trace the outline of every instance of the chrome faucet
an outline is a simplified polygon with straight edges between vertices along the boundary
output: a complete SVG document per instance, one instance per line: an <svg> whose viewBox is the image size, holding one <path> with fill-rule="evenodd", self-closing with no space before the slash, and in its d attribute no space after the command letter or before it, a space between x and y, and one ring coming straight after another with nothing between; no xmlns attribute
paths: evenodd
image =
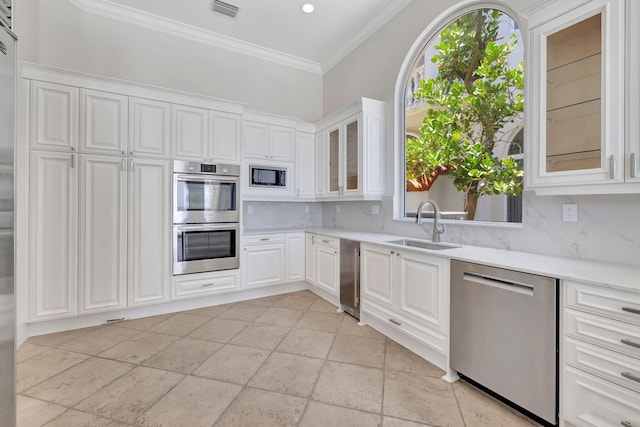
<svg viewBox="0 0 640 427"><path fill-rule="evenodd" d="M433 221L433 225L432 242L440 242L440 234L444 233L444 225L439 224L440 218L440 211L437 205L433 201L429 200L423 200L419 205L417 209L417 213L416 224L422 224L422 212L426 204L430 204L434 212Z"/></svg>

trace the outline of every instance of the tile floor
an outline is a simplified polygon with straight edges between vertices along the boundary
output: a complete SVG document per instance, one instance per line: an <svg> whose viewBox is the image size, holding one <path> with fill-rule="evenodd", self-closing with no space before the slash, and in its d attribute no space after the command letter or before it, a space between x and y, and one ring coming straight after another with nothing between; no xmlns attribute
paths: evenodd
<svg viewBox="0 0 640 427"><path fill-rule="evenodd" d="M353 318L336 312L336 308L307 290L243 302L120 322L114 324L30 338L18 351L18 426L101 427L144 426L383 426L387 427L434 426L529 426L534 424L500 403L462 382L449 384L441 380L442 371L369 327L358 326Z"/></svg>

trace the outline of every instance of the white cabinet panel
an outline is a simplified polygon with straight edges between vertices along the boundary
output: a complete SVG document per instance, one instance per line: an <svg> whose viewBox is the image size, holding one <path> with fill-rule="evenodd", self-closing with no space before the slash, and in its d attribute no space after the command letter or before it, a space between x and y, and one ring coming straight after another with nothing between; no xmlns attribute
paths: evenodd
<svg viewBox="0 0 640 427"><path fill-rule="evenodd" d="M171 169L168 161L145 159L130 159L129 188L129 305L136 305L168 300L168 290L170 274L170 231L171 227L170 210L170 187Z"/></svg>
<svg viewBox="0 0 640 427"><path fill-rule="evenodd" d="M250 288L266 286L284 282L284 245L280 244L275 245L267 244L265 245L248 246L244 248L244 270L243 288Z"/></svg>
<svg viewBox="0 0 640 427"><path fill-rule="evenodd" d="M242 127L241 115L214 111L209 112L210 126L210 131L209 160L215 162L240 163L241 159L241 137Z"/></svg>
<svg viewBox="0 0 640 427"><path fill-rule="evenodd" d="M76 315L77 305L77 261L78 257L77 242L77 185L78 179L77 154L32 151L30 169L30 187L29 296L29 320L46 320Z"/></svg>
<svg viewBox="0 0 640 427"><path fill-rule="evenodd" d="M314 234L306 233L305 236L305 279L309 284L316 285L316 237Z"/></svg>
<svg viewBox="0 0 640 427"><path fill-rule="evenodd" d="M289 161L293 162L295 159L295 130L291 128L271 125L270 128L270 137L271 143L270 158L274 160L285 161Z"/></svg>
<svg viewBox="0 0 640 427"><path fill-rule="evenodd" d="M126 306L126 283L127 261L126 242L127 236L126 207L126 181L125 158L89 155L80 155L80 180L79 201L80 205L79 284L78 294L79 298L79 314L109 310Z"/></svg>
<svg viewBox="0 0 640 427"><path fill-rule="evenodd" d="M172 141L173 157L183 159L195 159L199 161L205 160L208 140L208 110L180 105L172 105L171 109L172 113Z"/></svg>
<svg viewBox="0 0 640 427"><path fill-rule="evenodd" d="M337 296L339 295L339 277L340 273L339 268L339 251L330 247L316 244L316 284L332 295Z"/></svg>
<svg viewBox="0 0 640 427"><path fill-rule="evenodd" d="M129 143L129 155L135 155L157 157L161 157L165 158L169 157L170 137L170 104L161 102L138 98L129 98L129 128L130 132Z"/></svg>
<svg viewBox="0 0 640 427"><path fill-rule="evenodd" d="M242 137L243 141L242 148L242 152L244 156L258 158L268 158L269 152L269 125L256 122L244 121L242 128Z"/></svg>
<svg viewBox="0 0 640 427"><path fill-rule="evenodd" d="M307 199L311 200L315 199L315 177L316 163L315 152L316 148L315 143L315 138L313 134L301 132L297 132L296 137L295 186L295 197L298 199Z"/></svg>
<svg viewBox="0 0 640 427"><path fill-rule="evenodd" d="M48 83L33 81L31 85L31 148L75 151L78 146L78 114L79 92L78 88Z"/></svg>
<svg viewBox="0 0 640 427"><path fill-rule="evenodd" d="M388 248L362 245L361 250L361 254L362 270L361 274L362 280L361 284L363 297L371 298L388 308L392 308L393 288L393 279L394 275L393 266L395 254L394 250Z"/></svg>
<svg viewBox="0 0 640 427"><path fill-rule="evenodd" d="M226 271L222 272L209 273L192 278L193 275L177 276L175 280L173 299L177 299L216 294L240 290L240 284L237 272L229 272Z"/></svg>
<svg viewBox="0 0 640 427"><path fill-rule="evenodd" d="M305 233L301 232L302 233L287 233L285 236L285 254L286 258L285 271L285 278L286 282L305 281Z"/></svg>
<svg viewBox="0 0 640 427"><path fill-rule="evenodd" d="M82 89L80 93L80 150L87 152L121 155L126 154L128 129L128 97L104 92Z"/></svg>

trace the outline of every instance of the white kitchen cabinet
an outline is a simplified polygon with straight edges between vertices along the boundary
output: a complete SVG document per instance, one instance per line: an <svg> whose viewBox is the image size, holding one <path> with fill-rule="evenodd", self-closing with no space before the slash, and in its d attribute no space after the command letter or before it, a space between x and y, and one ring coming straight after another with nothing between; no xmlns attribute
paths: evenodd
<svg viewBox="0 0 640 427"><path fill-rule="evenodd" d="M626 28L627 32L626 55L625 54L627 68L626 79L626 106L626 152L628 156L628 163L629 167L625 169L625 178L626 182L635 183L640 183L640 63L640 50L637 48L640 43L640 28L637 23L640 22L640 3L635 0L627 0L625 4L626 6Z"/></svg>
<svg viewBox="0 0 640 427"><path fill-rule="evenodd" d="M238 164L241 160L241 135L242 129L241 127L242 119L241 115L237 114L215 111L209 111L209 129L210 139L208 156L210 161Z"/></svg>
<svg viewBox="0 0 640 427"><path fill-rule="evenodd" d="M305 232L293 232L291 233L285 233L285 282L290 282L305 281Z"/></svg>
<svg viewBox="0 0 640 427"><path fill-rule="evenodd" d="M289 127L246 120L244 120L242 130L243 137L242 152L244 157L250 158L291 162L295 161L295 129Z"/></svg>
<svg viewBox="0 0 640 427"><path fill-rule="evenodd" d="M281 233L269 233L265 234L255 234L244 236L241 264L242 272L242 289L246 289L279 284L285 282L285 246L284 235Z"/></svg>
<svg viewBox="0 0 640 427"><path fill-rule="evenodd" d="M320 199L325 198L327 194L326 177L326 172L325 168L327 151L327 139L325 133L320 132L316 134L315 159L315 195L316 199Z"/></svg>
<svg viewBox="0 0 640 427"><path fill-rule="evenodd" d="M316 160L316 144L314 135L306 132L296 132L296 142L295 181L295 198L303 200L314 200L316 190L315 186Z"/></svg>
<svg viewBox="0 0 640 427"><path fill-rule="evenodd" d="M305 233L305 278L306 282L312 285L315 285L316 281L316 235L311 233Z"/></svg>
<svg viewBox="0 0 640 427"><path fill-rule="evenodd" d="M30 122L30 147L36 149L71 151L76 151L78 147L78 118L79 88L37 81L31 81Z"/></svg>
<svg viewBox="0 0 640 427"><path fill-rule="evenodd" d="M73 316L77 314L77 300L78 220L78 204L77 193L78 177L77 158L76 154L32 150L30 158L29 261L28 281L29 291L29 321L48 320Z"/></svg>
<svg viewBox="0 0 640 427"><path fill-rule="evenodd" d="M129 155L151 157L168 158L170 154L170 141L171 111L170 104L163 102L139 98L129 97Z"/></svg>
<svg viewBox="0 0 640 427"><path fill-rule="evenodd" d="M337 238L311 233L306 233L305 240L305 280L309 284L325 293L326 297L333 299L339 298L340 268L340 240Z"/></svg>
<svg viewBox="0 0 640 427"><path fill-rule="evenodd" d="M378 304L388 309L393 310L394 273L395 253L396 251L387 247L382 247L366 245L361 245L361 263L362 267L361 280L361 293L364 298L374 301Z"/></svg>
<svg viewBox="0 0 640 427"><path fill-rule="evenodd" d="M125 159L111 156L87 155L79 155L80 178L79 195L80 216L79 227L79 267L78 310L79 314L117 309L126 307L127 247L127 171L125 167Z"/></svg>
<svg viewBox="0 0 640 427"><path fill-rule="evenodd" d="M237 270L225 270L221 271L175 276L172 299L176 299L191 298L230 292L240 290L240 285L239 274Z"/></svg>
<svg viewBox="0 0 640 427"><path fill-rule="evenodd" d="M347 199L356 200L380 200L384 190L384 163L385 113L385 104L380 101L363 98L354 104L329 116L316 124L316 128L321 129L318 147L321 151L317 156L317 166L323 170L316 175L323 180L323 184L317 185L317 197L335 200Z"/></svg>
<svg viewBox="0 0 640 427"><path fill-rule="evenodd" d="M80 89L80 151L89 153L125 155L128 147L128 98L121 95L86 89Z"/></svg>
<svg viewBox="0 0 640 427"><path fill-rule="evenodd" d="M180 105L171 105L171 112L172 134L172 157L182 159L193 159L199 161L207 161L208 149L207 151L209 126L208 110Z"/></svg>

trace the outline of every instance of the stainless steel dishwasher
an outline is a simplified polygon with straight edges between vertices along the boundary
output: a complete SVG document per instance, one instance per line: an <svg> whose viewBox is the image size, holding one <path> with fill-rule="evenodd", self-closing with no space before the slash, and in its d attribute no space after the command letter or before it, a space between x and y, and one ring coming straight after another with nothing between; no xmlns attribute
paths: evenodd
<svg viewBox="0 0 640 427"><path fill-rule="evenodd" d="M340 302L342 310L347 313L358 319L360 319L360 242L343 239L340 239Z"/></svg>
<svg viewBox="0 0 640 427"><path fill-rule="evenodd" d="M557 279L453 260L451 265L451 366L462 376L504 398L535 419L549 425L557 425L558 417L557 392L558 382L557 329Z"/></svg>

